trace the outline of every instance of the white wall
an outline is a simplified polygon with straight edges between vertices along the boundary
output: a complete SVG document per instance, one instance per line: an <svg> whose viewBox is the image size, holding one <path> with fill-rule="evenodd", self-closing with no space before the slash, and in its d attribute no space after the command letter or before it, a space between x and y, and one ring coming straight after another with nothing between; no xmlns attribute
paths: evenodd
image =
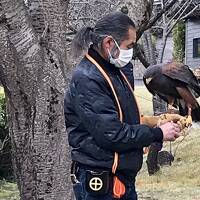
<svg viewBox="0 0 200 200"><path fill-rule="evenodd" d="M200 57L198 58L193 58L193 39L196 38L200 38L200 20L188 20L186 23L186 40L185 57L185 61L188 66L192 68L196 68L200 67Z"/></svg>

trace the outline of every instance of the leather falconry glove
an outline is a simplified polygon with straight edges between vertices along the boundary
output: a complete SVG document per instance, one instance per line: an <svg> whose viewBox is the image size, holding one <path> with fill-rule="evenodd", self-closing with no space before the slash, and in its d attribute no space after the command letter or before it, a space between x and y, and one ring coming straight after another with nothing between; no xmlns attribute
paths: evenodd
<svg viewBox="0 0 200 200"><path fill-rule="evenodd" d="M181 131L186 128L187 128L192 125L188 123L187 118L188 117L184 117L178 114L171 114L165 113L167 114L162 114L158 116L141 116L141 124L143 124L147 125L151 127L154 127L159 126L165 123L173 121L175 123L179 124L181 129Z"/></svg>

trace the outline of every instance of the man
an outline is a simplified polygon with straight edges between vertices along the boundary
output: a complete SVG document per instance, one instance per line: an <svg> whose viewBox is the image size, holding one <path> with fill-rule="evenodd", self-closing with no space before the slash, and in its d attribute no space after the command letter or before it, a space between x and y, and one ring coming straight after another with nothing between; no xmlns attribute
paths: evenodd
<svg viewBox="0 0 200 200"><path fill-rule="evenodd" d="M132 58L133 51L133 47L136 41L136 29L132 20L127 16L119 12L115 12L104 17L97 22L94 28L87 27L80 30L74 38L72 46L72 53L78 57L84 50L88 50L88 52L78 65L73 74L69 89L66 93L65 100L65 119L68 135L69 143L71 147L72 167L71 176L75 195L77 200L109 200L117 198L122 199L137 200L137 195L135 189L135 178L142 165L143 159L143 147L149 146L152 142L173 141L180 135L180 129L178 125L172 122L165 123L159 127L154 128L140 124L140 116L132 89L126 78L119 69L129 63Z"/></svg>

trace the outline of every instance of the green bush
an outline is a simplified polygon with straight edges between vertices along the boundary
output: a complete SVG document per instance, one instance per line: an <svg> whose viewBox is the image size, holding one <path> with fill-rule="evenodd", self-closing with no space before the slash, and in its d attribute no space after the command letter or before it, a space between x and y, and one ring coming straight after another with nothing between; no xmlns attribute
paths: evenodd
<svg viewBox="0 0 200 200"><path fill-rule="evenodd" d="M185 53L185 23L181 21L174 27L173 32L174 49L173 55L174 59L179 62L183 62L184 61Z"/></svg>
<svg viewBox="0 0 200 200"><path fill-rule="evenodd" d="M6 109L5 97L2 93L0 96L0 138L1 140L5 138L7 134L7 124Z"/></svg>
<svg viewBox="0 0 200 200"><path fill-rule="evenodd" d="M13 173L11 159L11 145L9 137L9 133L7 123L6 106L5 97L4 93L1 93L0 96L0 179L13 179ZM6 138L6 142L3 144L3 142ZM2 144L3 145L3 149L2 146Z"/></svg>

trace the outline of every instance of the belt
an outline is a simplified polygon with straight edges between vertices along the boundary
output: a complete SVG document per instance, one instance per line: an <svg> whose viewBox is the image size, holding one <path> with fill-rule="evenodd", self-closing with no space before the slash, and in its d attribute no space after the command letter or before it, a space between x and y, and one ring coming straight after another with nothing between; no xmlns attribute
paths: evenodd
<svg viewBox="0 0 200 200"><path fill-rule="evenodd" d="M70 176L71 180L73 184L80 183L77 178L76 176L79 168L78 163L76 161L72 161L71 165Z"/></svg>
<svg viewBox="0 0 200 200"><path fill-rule="evenodd" d="M102 171L100 170L106 171L110 171L111 173L111 168L101 167L95 166L91 166L80 163L76 161L73 162L76 162L78 167L86 170L98 170Z"/></svg>
<svg viewBox="0 0 200 200"><path fill-rule="evenodd" d="M110 168L96 167L83 164L76 161L72 161L71 166L71 175L70 173L71 180L73 184L75 183L79 183L79 182L76 176L77 176L77 171L78 173L79 168L86 170L91 170L98 171L96 170L102 171L100 170L105 171L110 171L110 172L112 175L111 170ZM131 174L133 173L127 174L123 173L123 171L117 171L117 177L118 175L120 179L127 184L134 184L135 182L135 178L137 174Z"/></svg>

